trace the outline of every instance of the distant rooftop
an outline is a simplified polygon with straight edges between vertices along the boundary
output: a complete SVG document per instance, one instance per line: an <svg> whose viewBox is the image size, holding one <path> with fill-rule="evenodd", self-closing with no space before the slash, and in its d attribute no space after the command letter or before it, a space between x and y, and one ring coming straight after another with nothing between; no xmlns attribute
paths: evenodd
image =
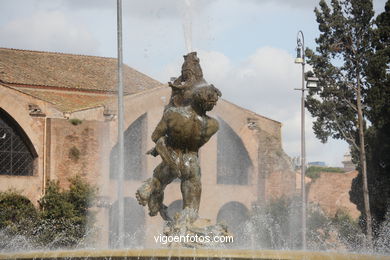
<svg viewBox="0 0 390 260"><path fill-rule="evenodd" d="M57 107L60 111L67 112L93 107L103 103L116 92L117 82L117 59L113 58L48 52L24 50L4 48L0 48L0 84L51 103ZM124 64L124 90L125 94L132 94L141 92L145 90L163 86L161 83L133 69Z"/></svg>
<svg viewBox="0 0 390 260"><path fill-rule="evenodd" d="M308 162L308 165L311 166L326 166L326 163L322 161L314 161L312 162Z"/></svg>

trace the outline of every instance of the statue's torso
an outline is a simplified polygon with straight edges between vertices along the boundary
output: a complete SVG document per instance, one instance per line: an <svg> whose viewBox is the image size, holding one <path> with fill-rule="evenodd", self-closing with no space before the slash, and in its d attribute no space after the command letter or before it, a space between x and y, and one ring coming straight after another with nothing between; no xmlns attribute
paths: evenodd
<svg viewBox="0 0 390 260"><path fill-rule="evenodd" d="M192 151L197 151L204 143L208 141L213 134L218 130L218 123L215 119L210 117L206 115L200 116L189 106L185 107L173 107L166 111L167 135L167 144L174 148L185 149Z"/></svg>

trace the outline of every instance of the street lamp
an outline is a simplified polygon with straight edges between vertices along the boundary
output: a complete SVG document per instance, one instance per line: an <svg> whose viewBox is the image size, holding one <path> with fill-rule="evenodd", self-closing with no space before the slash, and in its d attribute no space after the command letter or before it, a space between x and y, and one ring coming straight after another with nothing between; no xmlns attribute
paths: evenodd
<svg viewBox="0 0 390 260"><path fill-rule="evenodd" d="M304 37L303 33L300 29L297 36L297 48L296 46L297 56L294 63L302 65L302 84L300 89L294 89L302 91L301 102L301 183L302 213L302 217L301 221L302 225L302 249L305 250L306 248L306 200L305 181L306 161L305 138L305 90L310 89L317 88L318 78L314 77L308 77L306 87L305 89L305 56Z"/></svg>
<svg viewBox="0 0 390 260"><path fill-rule="evenodd" d="M119 155L117 185L118 209L118 247L123 248L124 244L124 205L123 194L124 186L123 188L124 178L124 110L123 87L123 64L122 31L122 0L117 0L117 49L118 55L117 74L118 82L117 80L118 98L118 151Z"/></svg>
<svg viewBox="0 0 390 260"><path fill-rule="evenodd" d="M317 77L307 77L306 82L307 80L306 88L309 89L315 89L317 88L317 84L319 80Z"/></svg>
<svg viewBox="0 0 390 260"><path fill-rule="evenodd" d="M306 248L306 205L305 176L306 160L305 155L306 157L305 144L305 112L304 108L305 94L305 65L304 42L304 36L302 31L300 30L297 35L297 48L296 46L297 56L294 63L302 65L302 84L301 89L296 89L302 91L301 102L301 192L302 216L301 220L302 228L301 233L302 231L302 249L305 250Z"/></svg>

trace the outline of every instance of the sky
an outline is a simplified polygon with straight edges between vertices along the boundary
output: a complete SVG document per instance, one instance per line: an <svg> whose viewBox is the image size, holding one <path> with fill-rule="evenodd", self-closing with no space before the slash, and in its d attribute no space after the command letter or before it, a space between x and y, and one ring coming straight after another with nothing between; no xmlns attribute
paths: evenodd
<svg viewBox="0 0 390 260"><path fill-rule="evenodd" d="M164 83L168 82L170 78L179 76L184 54L190 50L198 52L205 79L220 89L223 94L223 98L240 106L282 123L282 138L283 148L290 157L300 156L300 132L301 122L300 105L301 92L293 89L301 87L301 65L294 63L297 33L301 29L305 38L305 47L315 48L315 38L320 35L313 10L318 4L318 0L127 0L123 0L123 47L124 63ZM59 52L110 57L116 57L117 53L116 0L0 0L0 47ZM312 119L306 111L306 146L307 162L322 161L329 166L340 166L344 155L348 150L348 145L344 141L330 140L324 145L316 138L312 130ZM384 11L385 0L374 0L374 8L376 14Z"/></svg>

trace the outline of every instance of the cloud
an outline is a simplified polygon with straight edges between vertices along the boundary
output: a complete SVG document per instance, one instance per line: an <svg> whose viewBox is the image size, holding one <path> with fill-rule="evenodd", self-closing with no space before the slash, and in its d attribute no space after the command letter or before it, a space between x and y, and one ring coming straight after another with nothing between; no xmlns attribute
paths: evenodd
<svg viewBox="0 0 390 260"><path fill-rule="evenodd" d="M247 0L247 2L251 2L253 4L260 5L264 5L269 4L274 6L278 6L279 8L286 7L296 9L301 9L303 8L307 10L314 10L314 8L319 6L319 0L315 1L311 0L296 0L292 1L284 0ZM386 0L373 0L373 6L376 14L378 14L384 11L384 8ZM327 0L328 5L330 5L331 0ZM239 1L243 1L241 0L236 0Z"/></svg>
<svg viewBox="0 0 390 260"><path fill-rule="evenodd" d="M203 72L206 79L211 82L223 82L229 74L233 69L233 65L229 59L223 54L219 52L213 51L206 51L201 50L198 53L202 67Z"/></svg>
<svg viewBox="0 0 390 260"><path fill-rule="evenodd" d="M284 50L271 47L261 47L241 62L236 64L223 54L215 51L199 51L198 55L200 59L205 79L220 89L223 94L223 98L243 107L282 123L282 137L284 149L289 156L300 156L301 110L301 92L293 90L301 86L301 67L295 64L292 56ZM334 141L329 144L323 144L315 137L311 127L313 120L306 111L306 135L307 161L325 161L331 165L339 165L347 146L341 142ZM167 80L173 75L178 77L183 59L177 59L176 61L166 66L161 76Z"/></svg>
<svg viewBox="0 0 390 260"><path fill-rule="evenodd" d="M96 54L98 43L83 25L74 23L61 12L55 11L50 11L48 12L38 12L29 17L25 17L17 20L13 20L0 27L0 35L2 35L0 44L4 47L41 50L62 52L66 52L82 54Z"/></svg>
<svg viewBox="0 0 390 260"><path fill-rule="evenodd" d="M296 0L292 1L280 0L248 0L251 1L253 3L261 5L271 3L275 5L292 7L293 8L309 8L314 9L314 8L318 3L320 1L306 0Z"/></svg>
<svg viewBox="0 0 390 260"><path fill-rule="evenodd" d="M180 18L181 13L184 8L186 8L186 1L191 5L191 9L195 12L200 12L209 5L216 1L214 0L166 0L163 1L159 0L141 0L143 1L135 0L128 1L124 0L126 1L122 1L122 10L124 14L134 17L154 19L159 19L174 18L172 19ZM62 0L62 5L67 8L72 10L89 9L87 10L96 9L112 9L116 10L116 1L98 0L94 0L92 6L90 0Z"/></svg>
<svg viewBox="0 0 390 260"><path fill-rule="evenodd" d="M246 108L250 109L267 116L271 116L276 120L282 120L289 117L291 108L299 99L299 93L292 90L300 85L300 67L294 64L293 59L286 51L280 49L269 47L258 48L255 53L248 57L239 64L234 64L228 57L221 53L216 51L198 51L198 54L206 80L221 89L226 99ZM160 78L164 78L168 79L171 76L178 76L183 59L181 58L166 66Z"/></svg>
<svg viewBox="0 0 390 260"><path fill-rule="evenodd" d="M283 144L285 149L290 156L300 155L300 93L292 89L300 87L300 66L293 63L293 56L281 48L294 50L296 33L300 26L313 24L312 12L305 8L293 8L309 5L309 1L253 0L192 0L193 45L198 52L206 79L223 91L223 98L263 115L282 122ZM98 0L77 0L32 0L25 3L19 0L7 1L0 24L0 45L5 47L22 48L110 56L116 56L116 1ZM185 5L185 0L123 0L123 30L125 63L156 78L162 82L166 82L173 76L177 77L180 73L184 50L183 28L180 22ZM307 140L308 160L318 160L322 158L327 161L333 160L324 150L326 146L320 144L311 132L310 120L307 116ZM311 27L303 27L308 44L314 36L310 36ZM255 48L266 45L280 46L280 48L270 47ZM319 2L310 2L313 6Z"/></svg>
<svg viewBox="0 0 390 260"><path fill-rule="evenodd" d="M221 81L216 83L226 94L225 96L230 98L234 102L264 115L268 115L279 121L289 117L290 107L296 103L296 93L292 90L299 86L299 67L293 63L293 59L287 51L271 47L263 47L258 49L251 55L237 65L232 66L231 70L225 78L220 77ZM212 57L208 62L216 63L216 57Z"/></svg>

